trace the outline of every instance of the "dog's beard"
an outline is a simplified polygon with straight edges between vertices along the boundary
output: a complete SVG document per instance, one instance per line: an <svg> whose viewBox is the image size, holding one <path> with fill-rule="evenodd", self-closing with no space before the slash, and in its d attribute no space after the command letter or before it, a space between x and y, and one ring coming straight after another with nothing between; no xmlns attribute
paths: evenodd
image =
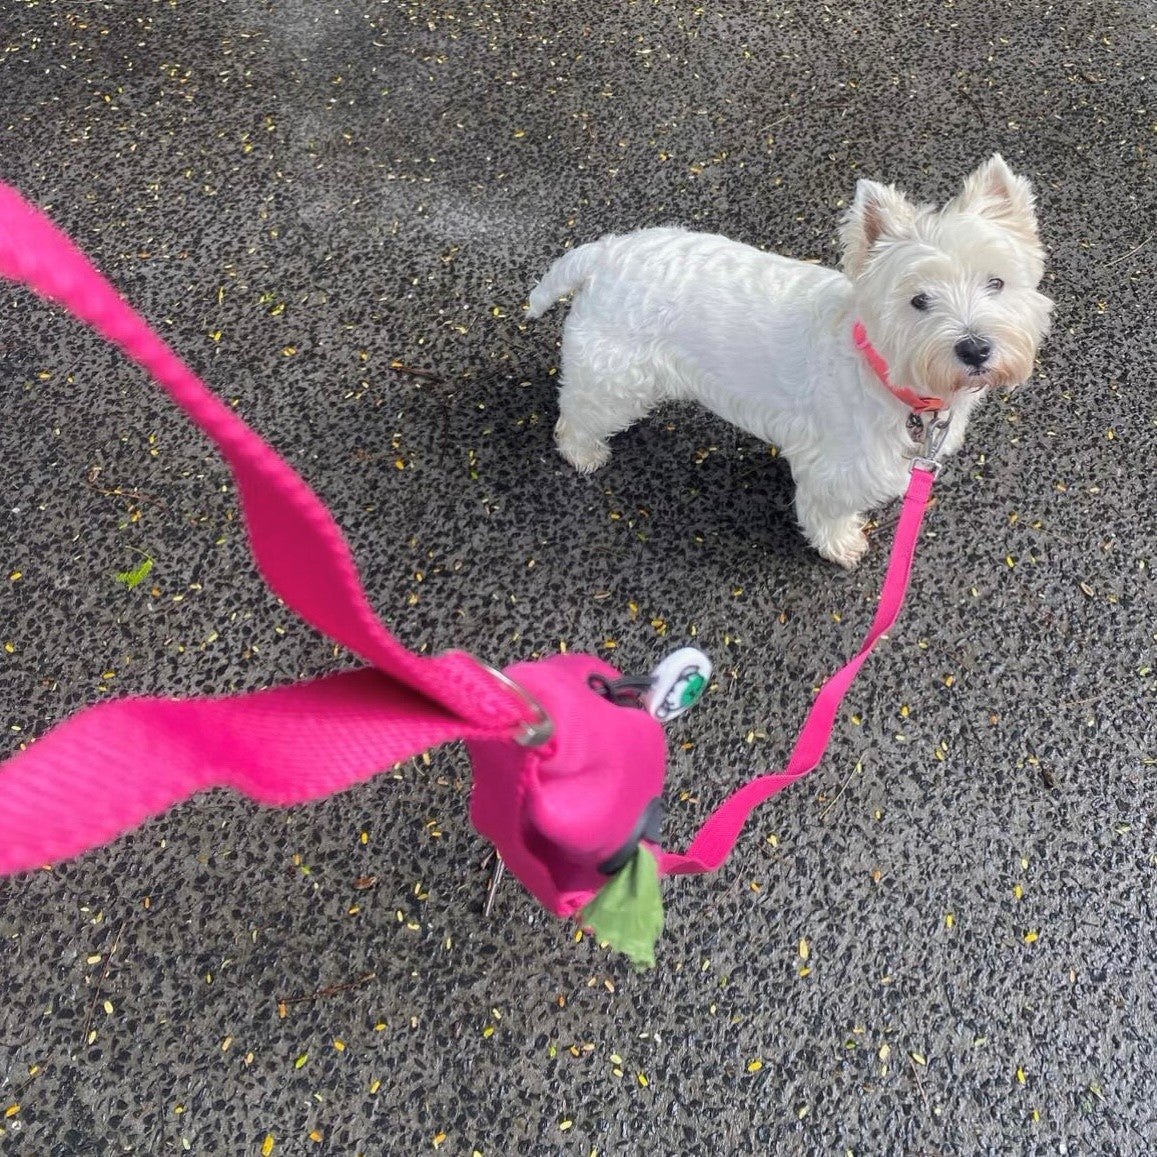
<svg viewBox="0 0 1157 1157"><path fill-rule="evenodd" d="M1032 374L1037 345L1032 335L1024 330L998 324L985 327L984 336L992 344L992 353L981 367L971 367L960 360L954 349L959 334L939 335L915 346L893 368L893 380L923 393L929 393L947 400L960 391L979 392L1012 388L1028 379Z"/></svg>

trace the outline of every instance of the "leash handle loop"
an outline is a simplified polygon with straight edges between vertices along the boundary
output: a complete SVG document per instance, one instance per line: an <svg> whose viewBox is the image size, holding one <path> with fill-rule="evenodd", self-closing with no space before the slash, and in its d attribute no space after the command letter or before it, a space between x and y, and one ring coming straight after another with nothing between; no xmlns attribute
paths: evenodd
<svg viewBox="0 0 1157 1157"><path fill-rule="evenodd" d="M462 651L426 658L407 650L376 617L363 588L350 549L329 512L303 479L186 367L68 239L13 189L0 182L0 274L60 303L143 367L218 447L235 479L253 556L269 588L308 623L371 663L371 667L245 695L182 700L134 697L98 704L64 721L0 765L0 876L72 856L112 838L196 791L229 785L267 804L287 805L334 793L429 748L457 739L489 740L517 749L514 740L543 721L523 693Z"/></svg>
<svg viewBox="0 0 1157 1157"><path fill-rule="evenodd" d="M118 347L157 381L184 412L215 442L235 477L254 559L271 590L307 622L403 685L423 694L467 727L512 734L530 719L524 699L465 653L453 652L430 658L418 656L401 645L382 624L370 606L346 540L327 509L301 476L190 370L64 234L13 189L0 182L0 273L59 303Z"/></svg>

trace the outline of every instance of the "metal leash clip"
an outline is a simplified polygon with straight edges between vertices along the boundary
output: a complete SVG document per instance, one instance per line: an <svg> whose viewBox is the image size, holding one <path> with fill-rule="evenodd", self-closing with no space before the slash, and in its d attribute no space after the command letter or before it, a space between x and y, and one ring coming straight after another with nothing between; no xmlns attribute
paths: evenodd
<svg viewBox="0 0 1157 1157"><path fill-rule="evenodd" d="M911 470L921 469L931 473L935 478L939 473L942 464L937 459L946 438L951 422L951 411L931 411L929 418L924 422L921 440L921 453L911 461Z"/></svg>

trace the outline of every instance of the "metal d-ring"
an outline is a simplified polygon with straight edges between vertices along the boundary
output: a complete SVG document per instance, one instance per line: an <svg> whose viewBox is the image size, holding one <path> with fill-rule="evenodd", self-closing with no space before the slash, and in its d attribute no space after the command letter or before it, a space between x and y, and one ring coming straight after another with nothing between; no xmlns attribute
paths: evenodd
<svg viewBox="0 0 1157 1157"><path fill-rule="evenodd" d="M554 730L553 722L537 699L524 688L504 672L480 661L481 666L508 690L514 692L533 713L534 719L523 721L520 725L522 731L514 736L514 741L523 747L534 747L543 745L552 737Z"/></svg>

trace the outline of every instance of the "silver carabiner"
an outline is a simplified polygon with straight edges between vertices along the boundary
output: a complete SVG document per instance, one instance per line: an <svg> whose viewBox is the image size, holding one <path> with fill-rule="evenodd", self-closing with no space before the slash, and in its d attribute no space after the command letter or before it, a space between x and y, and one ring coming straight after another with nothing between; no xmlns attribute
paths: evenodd
<svg viewBox="0 0 1157 1157"><path fill-rule="evenodd" d="M539 702L523 687L502 671L478 660L479 664L508 690L513 691L534 714L534 718L523 722L519 733L514 736L514 741L521 746L534 747L543 745L552 737L554 730L553 722Z"/></svg>
<svg viewBox="0 0 1157 1157"><path fill-rule="evenodd" d="M951 422L951 410L944 411L934 411L931 418L924 422L920 455L912 460L912 469L919 468L932 473L934 477L938 474L942 464L936 459L946 439Z"/></svg>
<svg viewBox="0 0 1157 1157"><path fill-rule="evenodd" d="M922 448L926 457L936 459L946 438L951 422L952 415L950 410L934 412L938 415L926 424L925 428Z"/></svg>

